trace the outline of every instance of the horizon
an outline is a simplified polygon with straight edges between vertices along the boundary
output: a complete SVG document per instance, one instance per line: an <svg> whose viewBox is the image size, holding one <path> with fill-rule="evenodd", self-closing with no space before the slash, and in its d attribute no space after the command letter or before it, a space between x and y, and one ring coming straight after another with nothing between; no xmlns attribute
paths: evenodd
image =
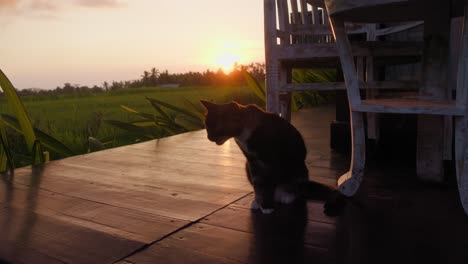
<svg viewBox="0 0 468 264"><path fill-rule="evenodd" d="M78 84L91 87L95 85L101 86L103 82L122 81L139 79L143 71L153 68L171 73L214 71L221 69L227 74L231 71L234 63L245 64L264 61L263 32L263 13L261 1L241 0L229 3L212 0L205 0L180 3L168 0L133 0L0 0L0 33L3 40L0 50L2 58L1 68L10 79L17 89L53 89L66 83Z"/></svg>

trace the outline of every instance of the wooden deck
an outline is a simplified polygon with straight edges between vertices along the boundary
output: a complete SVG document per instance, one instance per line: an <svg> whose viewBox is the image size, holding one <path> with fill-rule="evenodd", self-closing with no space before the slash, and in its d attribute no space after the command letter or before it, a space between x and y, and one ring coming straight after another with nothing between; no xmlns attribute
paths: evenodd
<svg viewBox="0 0 468 264"><path fill-rule="evenodd" d="M205 130L172 137L55 161L42 167L17 169L13 177L2 175L0 182L0 263L242 263L399 263L403 261L418 263L468 263L468 220L461 207L455 186L447 185L428 186L422 184L396 163L385 166L370 166L364 183L355 203L347 205L343 215L334 219L322 213L322 203L312 201L279 208L271 215L263 215L248 208L253 190L245 178L244 165L245 160L233 140L220 147L207 140ZM327 183L335 183L338 176L348 169L348 159L329 150L329 125L334 116L333 106L300 111L293 116L293 122L302 132L309 150L307 161L312 179Z"/></svg>

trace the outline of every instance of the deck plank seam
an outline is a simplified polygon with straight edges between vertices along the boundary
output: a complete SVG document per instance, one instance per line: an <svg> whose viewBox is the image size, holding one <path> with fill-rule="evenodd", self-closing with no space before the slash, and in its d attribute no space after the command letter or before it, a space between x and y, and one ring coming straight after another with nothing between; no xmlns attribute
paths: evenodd
<svg viewBox="0 0 468 264"><path fill-rule="evenodd" d="M217 212L226 208L232 204L239 201L252 194L254 192L250 192L246 194L223 206L199 218L194 221L192 221L171 232L152 242L144 245L118 260L113 263L123 262L126 259L138 253L143 251L151 246L152 246L161 241L177 233L198 223L199 223L205 218L212 215Z"/></svg>
<svg viewBox="0 0 468 264"><path fill-rule="evenodd" d="M201 223L205 225L206 225L220 228L230 230L247 234L254 235L252 232L247 231L234 228L230 227L223 226L221 225L204 222ZM329 248L323 247L316 244L309 243L304 241L303 245L312 248L322 250L329 252ZM307 219L307 221L313 222L317 222L333 226L335 227L336 225L324 222L317 221L315 220L311 220ZM235 208L239 208L241 207L237 207ZM209 216L208 214L207 218Z"/></svg>

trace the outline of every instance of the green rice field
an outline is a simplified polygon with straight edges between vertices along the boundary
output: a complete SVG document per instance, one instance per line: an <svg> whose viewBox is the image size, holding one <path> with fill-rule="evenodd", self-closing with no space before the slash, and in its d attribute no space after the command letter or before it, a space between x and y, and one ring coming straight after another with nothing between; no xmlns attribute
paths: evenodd
<svg viewBox="0 0 468 264"><path fill-rule="evenodd" d="M120 106L125 105L141 112L156 113L154 109L145 97L154 98L180 107L187 108L187 100L197 105L201 99L217 102L227 102L234 100L243 103L262 103L251 91L247 86L227 86L225 87L189 87L169 88L151 87L143 88L123 89L93 94L73 94L38 96L25 96L21 98L35 127L40 129L62 142L77 154L88 153L88 137L91 136L106 142L106 148L110 148L135 143L139 140L128 132L104 122L102 120L116 120L124 122L129 122L137 120L138 116L123 110ZM10 137L14 154L21 156L23 144L20 134ZM12 113L4 97L0 99L0 113ZM52 159L59 158L52 153ZM16 165L25 165L20 163Z"/></svg>

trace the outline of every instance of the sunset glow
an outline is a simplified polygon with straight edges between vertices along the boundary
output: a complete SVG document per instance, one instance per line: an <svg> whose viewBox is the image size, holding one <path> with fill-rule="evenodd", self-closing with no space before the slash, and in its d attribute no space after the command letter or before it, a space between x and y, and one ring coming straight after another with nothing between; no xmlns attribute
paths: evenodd
<svg viewBox="0 0 468 264"><path fill-rule="evenodd" d="M186 1L160 0L141 0L137 1L123 0L9 0L0 2L0 34L3 40L0 50L1 62L0 67L10 78L17 88L31 88L52 89L66 82L83 85L100 85L105 81L117 81L138 79L143 71L153 67L175 73L221 69L227 73L231 71L234 63L244 64L264 61L263 38L263 12L262 1L241 0L232 2L212 0Z"/></svg>
<svg viewBox="0 0 468 264"><path fill-rule="evenodd" d="M235 63L239 61L239 56L235 54L228 51L216 59L216 62L222 70L226 73L228 73L232 71Z"/></svg>
<svg viewBox="0 0 468 264"><path fill-rule="evenodd" d="M222 69L226 74L232 71L235 63L241 63L241 58L240 54L242 54L242 50L241 44L233 41L220 41L216 46L214 50L215 66ZM242 60L246 60L243 57Z"/></svg>

